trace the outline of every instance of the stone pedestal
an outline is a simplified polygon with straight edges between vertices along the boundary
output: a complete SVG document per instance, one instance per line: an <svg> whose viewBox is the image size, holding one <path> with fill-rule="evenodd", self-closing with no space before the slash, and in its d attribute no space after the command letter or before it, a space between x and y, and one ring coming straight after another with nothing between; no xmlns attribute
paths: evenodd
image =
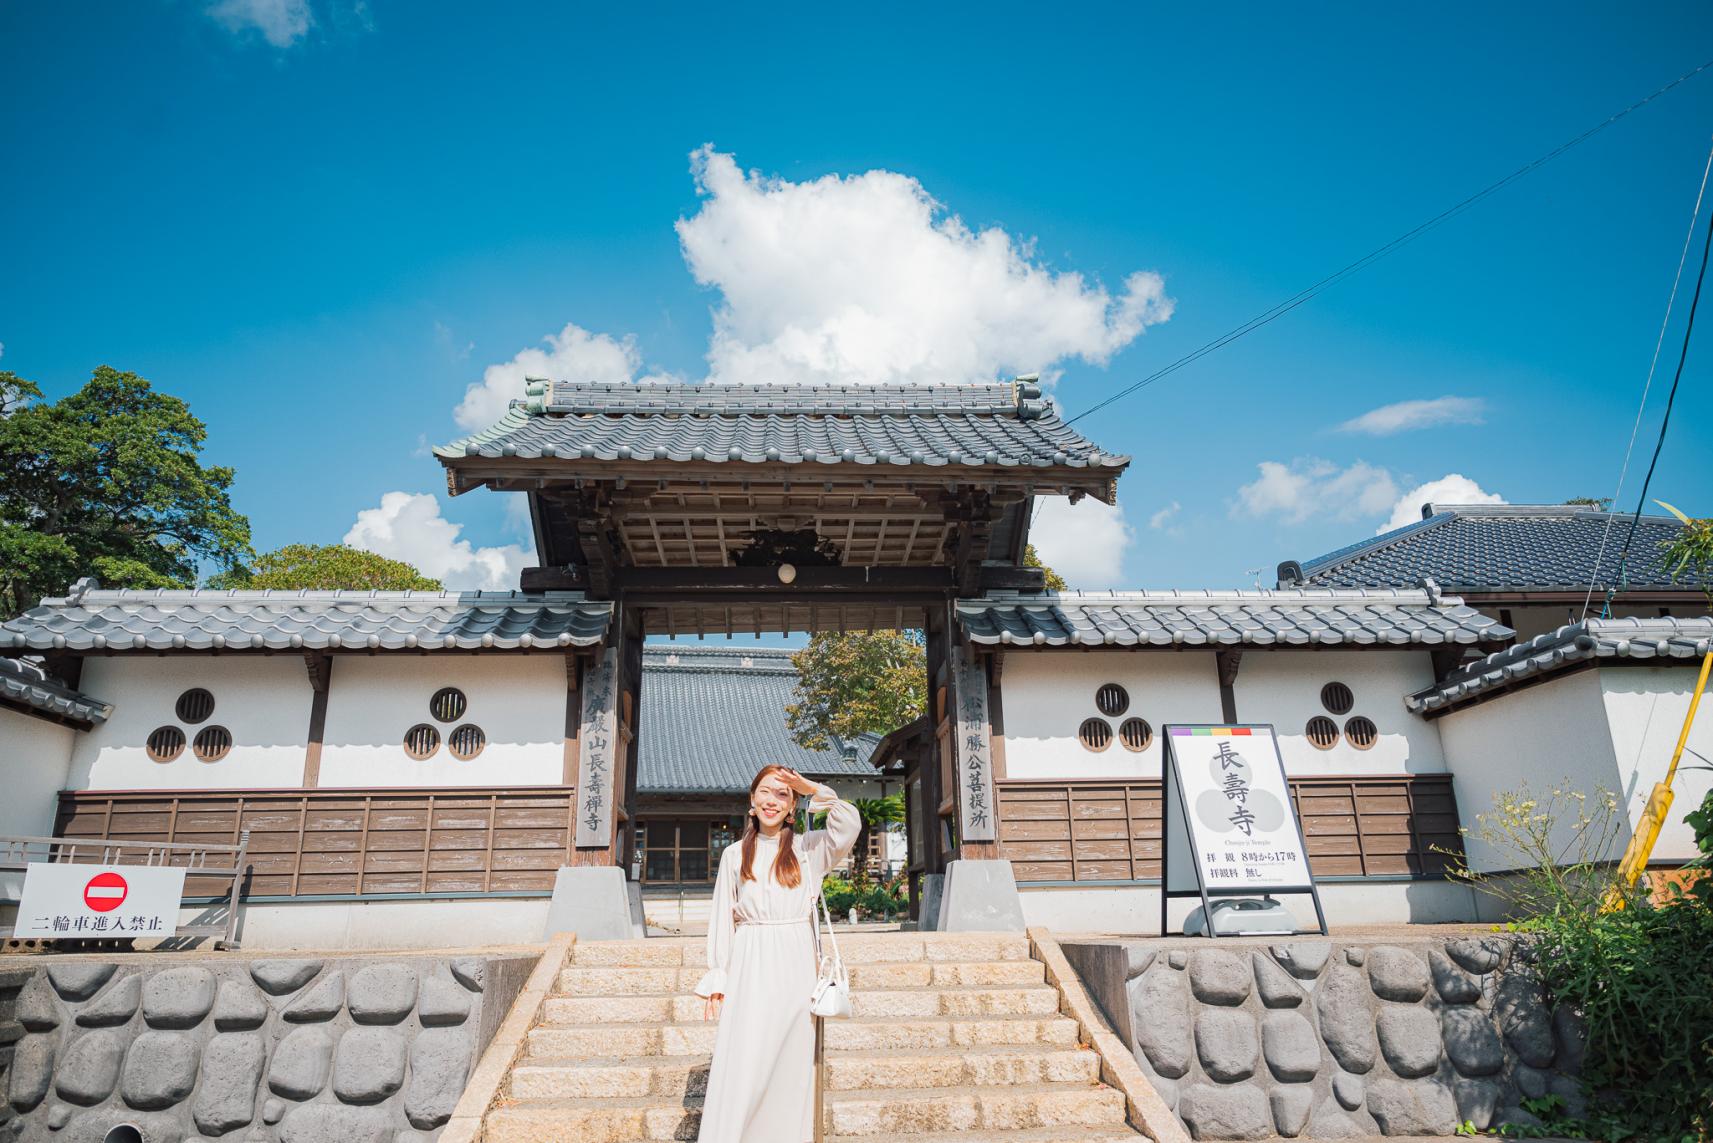
<svg viewBox="0 0 1713 1143"><path fill-rule="evenodd" d="M1024 932L1026 925L1011 863L1007 860L957 860L948 864L945 874L936 929L942 931Z"/></svg>
<svg viewBox="0 0 1713 1143"><path fill-rule="evenodd" d="M544 940L562 932L575 932L580 940L622 940L644 936L639 886L629 884L622 869L615 866L589 866L585 867L563 867L558 870L544 933Z"/></svg>
<svg viewBox="0 0 1713 1143"><path fill-rule="evenodd" d="M940 913L944 874L925 874L921 879L919 890L920 894L918 913L918 931L937 931Z"/></svg>

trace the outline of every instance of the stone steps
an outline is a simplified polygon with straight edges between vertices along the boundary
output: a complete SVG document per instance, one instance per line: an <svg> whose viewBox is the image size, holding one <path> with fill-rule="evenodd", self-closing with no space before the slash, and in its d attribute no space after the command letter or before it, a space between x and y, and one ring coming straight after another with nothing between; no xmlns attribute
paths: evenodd
<svg viewBox="0 0 1713 1143"><path fill-rule="evenodd" d="M1080 1042L1078 1024L1059 1012L1059 998L1023 936L1010 934L887 934L841 937L841 948L852 970L853 1019L826 1021L825 1130L831 1139L876 1143L896 1138L922 1143L1114 1143L1141 1138L1125 1122L1125 1098L1100 1082L1100 1057ZM658 939L579 944L560 973L484 1127L484 1143L636 1143L695 1139L718 1025L703 1020L704 1001L689 994L705 970L703 940Z"/></svg>

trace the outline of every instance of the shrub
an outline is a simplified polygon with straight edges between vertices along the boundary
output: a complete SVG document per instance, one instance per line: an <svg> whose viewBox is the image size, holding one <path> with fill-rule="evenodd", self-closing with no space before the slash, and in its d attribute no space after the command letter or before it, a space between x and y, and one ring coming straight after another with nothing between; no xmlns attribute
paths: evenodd
<svg viewBox="0 0 1713 1143"><path fill-rule="evenodd" d="M829 913L836 919L845 917L856 903L857 895L856 891L847 879L836 874L828 874L823 879L822 892Z"/></svg>

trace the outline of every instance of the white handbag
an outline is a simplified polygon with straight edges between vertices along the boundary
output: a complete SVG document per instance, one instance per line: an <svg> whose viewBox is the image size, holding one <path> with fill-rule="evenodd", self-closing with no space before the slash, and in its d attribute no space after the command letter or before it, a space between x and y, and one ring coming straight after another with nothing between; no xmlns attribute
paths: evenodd
<svg viewBox="0 0 1713 1143"><path fill-rule="evenodd" d="M815 912L816 942L819 955L818 979L811 996L811 1011L814 1016L824 1018L849 1018L852 1013L848 974L837 945L833 924L822 894L818 892L816 898L818 908ZM823 917L825 921L826 945L822 944L821 938Z"/></svg>

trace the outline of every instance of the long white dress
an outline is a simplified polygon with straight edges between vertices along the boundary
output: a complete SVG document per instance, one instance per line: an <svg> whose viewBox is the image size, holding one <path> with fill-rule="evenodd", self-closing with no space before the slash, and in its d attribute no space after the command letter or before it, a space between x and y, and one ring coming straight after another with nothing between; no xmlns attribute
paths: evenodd
<svg viewBox="0 0 1713 1143"><path fill-rule="evenodd" d="M722 854L713 897L708 937L708 970L695 989L697 996L724 994L698 1139L699 1143L805 1143L813 1138L814 1034L809 1003L817 975L811 908L823 876L849 853L861 828L857 809L820 785L810 801L811 813L827 812L826 827L793 839L803 878L798 886L787 889L771 876L778 841L758 837L752 867L755 880L741 880L742 844L732 844Z"/></svg>

